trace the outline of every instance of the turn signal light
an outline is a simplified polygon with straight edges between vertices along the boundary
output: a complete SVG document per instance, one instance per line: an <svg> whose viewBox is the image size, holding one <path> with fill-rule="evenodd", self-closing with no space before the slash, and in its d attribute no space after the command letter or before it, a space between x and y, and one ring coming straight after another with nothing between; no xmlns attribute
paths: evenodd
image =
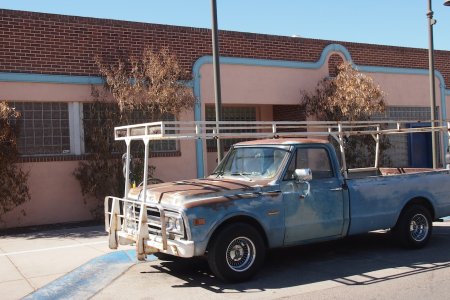
<svg viewBox="0 0 450 300"><path fill-rule="evenodd" d="M193 224L196 226L204 225L206 224L206 220L203 218L198 218L193 220Z"/></svg>

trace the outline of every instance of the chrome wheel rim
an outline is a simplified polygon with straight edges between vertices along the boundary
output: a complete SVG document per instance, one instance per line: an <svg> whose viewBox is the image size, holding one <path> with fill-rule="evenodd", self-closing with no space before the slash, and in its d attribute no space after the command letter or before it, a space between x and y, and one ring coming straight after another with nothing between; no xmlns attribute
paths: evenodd
<svg viewBox="0 0 450 300"><path fill-rule="evenodd" d="M237 272L241 272L245 271L251 267L255 260L256 254L256 250L254 245L252 241L245 237L239 237L231 241L227 248L226 253L226 261L228 265L232 270Z"/></svg>
<svg viewBox="0 0 450 300"><path fill-rule="evenodd" d="M422 214L415 214L411 220L410 225L410 234L413 240L417 242L421 242L427 238L429 230L429 226L427 218Z"/></svg>

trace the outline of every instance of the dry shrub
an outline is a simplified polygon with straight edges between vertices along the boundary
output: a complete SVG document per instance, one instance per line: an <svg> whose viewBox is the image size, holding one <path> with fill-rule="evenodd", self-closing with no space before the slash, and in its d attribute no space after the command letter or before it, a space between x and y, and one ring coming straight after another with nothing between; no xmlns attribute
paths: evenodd
<svg viewBox="0 0 450 300"><path fill-rule="evenodd" d="M158 113L171 113L177 116L181 111L193 108L195 100L191 89L187 88L184 81L189 76L178 63L176 57L169 53L167 49L163 49L156 53L150 49L145 49L141 57L131 57L127 59L119 59L116 64L106 64L103 59L97 58L97 64L102 75L105 79L108 88L117 102L121 110L125 110L142 109Z"/></svg>
<svg viewBox="0 0 450 300"><path fill-rule="evenodd" d="M307 115L314 115L318 120L335 121L359 121L370 120L371 116L377 113L384 112L385 108L384 94L380 87L374 83L372 78L353 69L350 63L343 63L338 66L338 75L334 78L327 78L320 80L315 90L311 93L304 91L301 92L301 104L304 105Z"/></svg>
<svg viewBox="0 0 450 300"><path fill-rule="evenodd" d="M370 120L373 115L383 113L385 109L384 93L379 86L375 84L372 78L355 70L350 63L343 63L338 66L338 75L334 78L325 78L318 82L317 86L313 92L302 91L300 104L304 107L307 116L313 116L319 120L326 121L365 121ZM349 168L360 167L366 167L374 163L374 146L375 142L371 136L351 136L346 143L346 155L347 165ZM380 149L381 155L390 145L387 138L383 137ZM381 158L388 164L390 160L386 157Z"/></svg>
<svg viewBox="0 0 450 300"><path fill-rule="evenodd" d="M121 156L126 150L124 141L116 142L114 138L114 127L136 123L136 115L140 122L149 122L162 115L168 113L176 116L184 110L192 109L195 101L191 89L184 84L187 74L183 72L175 57L169 54L167 50L156 52L146 49L139 59L135 57L119 59L116 63L106 63L106 58L97 60L99 70L105 81L105 88L103 92L93 87L91 95L94 103L85 106L83 123L85 136L86 153L90 153L85 161L81 161L74 174L80 183L85 202L90 198L96 199L97 204L92 211L94 217L102 218L103 204L104 197L108 195L122 197L124 190L124 181ZM142 142L132 142L131 147L135 169L132 180L138 184L142 181L144 149ZM149 165L149 177L152 178L155 168ZM109 100L108 93L112 94L113 100Z"/></svg>
<svg viewBox="0 0 450 300"><path fill-rule="evenodd" d="M21 115L3 101L4 102L0 102L0 196L0 218L6 213L12 210L25 202L30 200L29 190L27 184L29 173L24 171L16 164L18 156L17 146L16 144L17 130L16 121Z"/></svg>

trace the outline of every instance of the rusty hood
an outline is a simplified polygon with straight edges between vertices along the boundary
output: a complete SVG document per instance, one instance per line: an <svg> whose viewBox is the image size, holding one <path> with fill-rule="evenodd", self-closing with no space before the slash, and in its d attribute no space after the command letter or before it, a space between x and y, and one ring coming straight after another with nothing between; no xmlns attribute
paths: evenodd
<svg viewBox="0 0 450 300"><path fill-rule="evenodd" d="M185 207L187 208L200 205L205 202L218 201L220 202L229 201L240 198L255 197L257 193L261 192L263 187L268 184L268 180L249 181L218 178L207 178L203 179L197 179L177 181L166 183L151 185L147 186L147 193L146 197L148 202L158 203ZM142 200L143 194L143 187L138 187L130 190L129 194L129 198L135 200Z"/></svg>

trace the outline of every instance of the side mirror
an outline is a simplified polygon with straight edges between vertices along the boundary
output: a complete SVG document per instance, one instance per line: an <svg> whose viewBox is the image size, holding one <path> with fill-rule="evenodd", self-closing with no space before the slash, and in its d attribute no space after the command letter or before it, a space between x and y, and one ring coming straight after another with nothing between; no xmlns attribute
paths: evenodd
<svg viewBox="0 0 450 300"><path fill-rule="evenodd" d="M294 173L294 176L297 182L302 183L306 185L306 191L302 194L300 195L300 199L303 199L307 197L310 193L310 185L309 181L313 180L312 179L312 172L310 168L307 168L303 169L296 169Z"/></svg>
<svg viewBox="0 0 450 300"><path fill-rule="evenodd" d="M297 181L302 182L307 182L312 180L312 172L310 168L307 168L303 169L296 169L294 173L294 176Z"/></svg>

